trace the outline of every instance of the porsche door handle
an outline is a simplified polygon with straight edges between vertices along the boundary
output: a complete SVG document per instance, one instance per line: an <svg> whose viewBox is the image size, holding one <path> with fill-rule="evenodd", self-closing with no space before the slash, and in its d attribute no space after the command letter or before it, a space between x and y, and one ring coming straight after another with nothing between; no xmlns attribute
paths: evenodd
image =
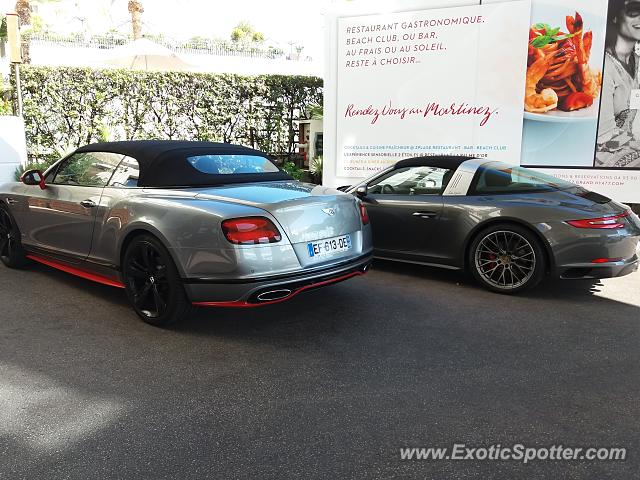
<svg viewBox="0 0 640 480"><path fill-rule="evenodd" d="M7 196L6 201L9 205L14 205L20 202L17 201L19 200L14 199L10 197L8 197Z"/></svg>
<svg viewBox="0 0 640 480"><path fill-rule="evenodd" d="M412 214L412 216L426 219L433 218L437 217L437 212L425 211L417 211Z"/></svg>
<svg viewBox="0 0 640 480"><path fill-rule="evenodd" d="M80 205L86 208L94 208L98 205L93 201L91 200L85 200L80 202Z"/></svg>

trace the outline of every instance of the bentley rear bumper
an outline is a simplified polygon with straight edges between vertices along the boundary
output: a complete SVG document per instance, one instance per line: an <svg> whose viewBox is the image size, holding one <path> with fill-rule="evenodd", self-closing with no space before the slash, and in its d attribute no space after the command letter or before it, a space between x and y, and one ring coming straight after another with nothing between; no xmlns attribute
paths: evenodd
<svg viewBox="0 0 640 480"><path fill-rule="evenodd" d="M253 307L282 302L290 299L301 292L334 284L357 276L364 275L368 270L372 260L372 255L367 255L324 269L311 272L302 272L285 276L245 280L240 280L233 282L216 283L209 281L185 280L185 289L194 306L211 307Z"/></svg>

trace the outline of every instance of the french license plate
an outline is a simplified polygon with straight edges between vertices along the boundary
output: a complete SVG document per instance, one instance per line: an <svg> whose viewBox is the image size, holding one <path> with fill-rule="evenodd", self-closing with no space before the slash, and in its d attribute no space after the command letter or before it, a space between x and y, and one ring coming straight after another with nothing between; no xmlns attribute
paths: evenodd
<svg viewBox="0 0 640 480"><path fill-rule="evenodd" d="M352 249L352 243L350 235L344 235L336 237L330 238L315 242L308 242L308 252L310 257L319 257L338 252L346 251Z"/></svg>

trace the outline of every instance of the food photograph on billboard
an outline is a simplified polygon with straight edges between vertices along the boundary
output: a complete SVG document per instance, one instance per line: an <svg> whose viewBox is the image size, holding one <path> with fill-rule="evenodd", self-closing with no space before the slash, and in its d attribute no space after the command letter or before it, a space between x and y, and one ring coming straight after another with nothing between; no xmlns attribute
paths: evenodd
<svg viewBox="0 0 640 480"><path fill-rule="evenodd" d="M636 119L637 110L640 106L640 93L637 82L637 46L640 36L636 27L640 14L640 2L620 0L580 2L563 0L549 3L533 0L528 52L522 151L521 165L542 168L557 176L629 202L640 202L640 141L640 118Z"/></svg>

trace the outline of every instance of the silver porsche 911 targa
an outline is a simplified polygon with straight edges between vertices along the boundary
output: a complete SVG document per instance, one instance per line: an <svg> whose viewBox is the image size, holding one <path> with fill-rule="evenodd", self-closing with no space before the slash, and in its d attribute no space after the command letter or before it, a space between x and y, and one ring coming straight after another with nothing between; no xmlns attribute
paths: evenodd
<svg viewBox="0 0 640 480"><path fill-rule="evenodd" d="M461 156L429 156L406 159L345 190L359 197L366 205L373 229L374 253L376 258L470 271L481 285L490 290L501 293L516 293L535 286L547 275L564 279L594 279L623 276L635 272L639 263L640 220L627 206L573 184L539 172L486 159Z"/></svg>
<svg viewBox="0 0 640 480"><path fill-rule="evenodd" d="M166 325L186 317L192 306L249 307L283 301L303 291L335 283L367 272L372 256L371 233L366 209L360 200L337 190L297 182L271 162L264 153L241 146L204 142L160 141L131 141L87 145L78 149L43 172L27 171L19 182L0 185L0 258L7 267L20 267L30 259L97 282L124 288L138 316L152 325Z"/></svg>

